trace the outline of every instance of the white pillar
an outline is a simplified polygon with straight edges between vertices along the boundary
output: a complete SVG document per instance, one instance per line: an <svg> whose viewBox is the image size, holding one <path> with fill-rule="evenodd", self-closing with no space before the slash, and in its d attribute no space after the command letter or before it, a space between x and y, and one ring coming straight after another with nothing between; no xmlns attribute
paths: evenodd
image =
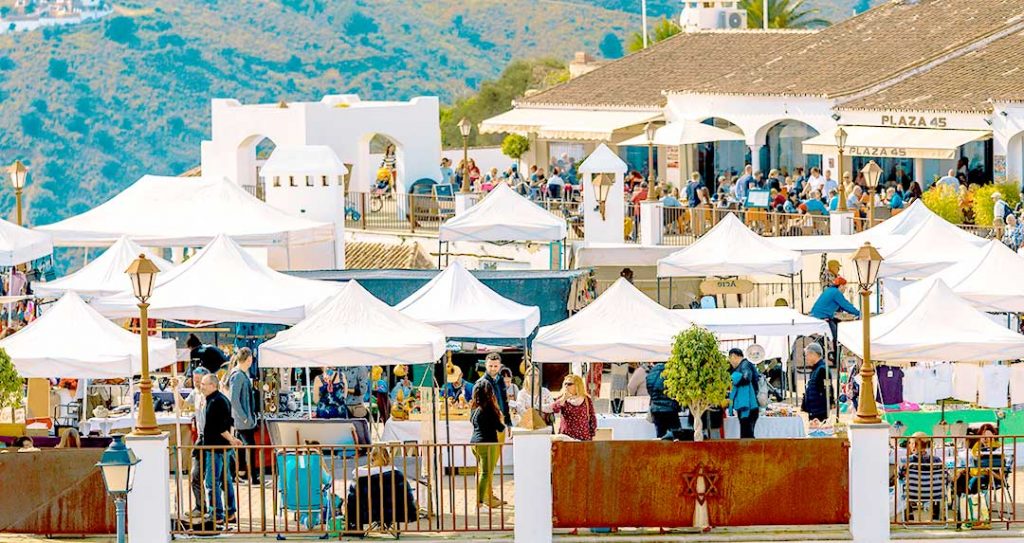
<svg viewBox="0 0 1024 543"><path fill-rule="evenodd" d="M754 172L762 171L762 166L760 162L760 151L763 146L759 144L757 145L748 145L751 153L751 159L750 164Z"/></svg>
<svg viewBox="0 0 1024 543"><path fill-rule="evenodd" d="M664 210L660 201L642 201L640 209L640 243L643 245L659 245L662 241L664 218Z"/></svg>
<svg viewBox="0 0 1024 543"><path fill-rule="evenodd" d="M136 467L133 490L128 496L128 508L127 529L128 541L135 543L139 542L154 543L170 541L170 503L168 489L170 488L168 443L169 437L167 432L154 436L127 436L125 440L127 447L133 450L140 462Z"/></svg>
<svg viewBox="0 0 1024 543"><path fill-rule="evenodd" d="M513 428L513 451L514 465L522 467L514 471L515 499L514 540L518 543L551 543L553 539L553 511L551 453L552 436L549 429L539 430L529 430Z"/></svg>
<svg viewBox="0 0 1024 543"><path fill-rule="evenodd" d="M829 216L830 235L848 235L853 234L854 230L853 213L848 211L844 212L834 211Z"/></svg>
<svg viewBox="0 0 1024 543"><path fill-rule="evenodd" d="M456 216L460 215L477 203L478 195L474 193L467 193L457 192L455 195L455 212Z"/></svg>
<svg viewBox="0 0 1024 543"><path fill-rule="evenodd" d="M849 425L850 455L850 530L854 542L863 543L889 542L890 535L888 477L889 473L889 425L884 424L853 424Z"/></svg>
<svg viewBox="0 0 1024 543"><path fill-rule="evenodd" d="M914 172L913 179L920 184L922 190L926 190L929 187L925 183L924 175L925 165L924 159L920 158L915 158L913 164ZM941 175L945 175L944 173Z"/></svg>

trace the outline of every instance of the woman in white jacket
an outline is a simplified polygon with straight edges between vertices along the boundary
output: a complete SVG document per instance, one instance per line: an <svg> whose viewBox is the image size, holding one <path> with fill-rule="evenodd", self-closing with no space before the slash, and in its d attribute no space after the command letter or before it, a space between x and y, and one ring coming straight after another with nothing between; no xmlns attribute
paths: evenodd
<svg viewBox="0 0 1024 543"><path fill-rule="evenodd" d="M524 374L522 388L518 393L515 401L512 406L514 410L517 420L523 416L534 404L538 399L538 395L534 393L534 386L536 380L536 385L540 390L539 396L540 406L539 410L546 423L552 424L554 420L554 412L552 406L554 402L551 392L540 384L540 375L534 366L530 366Z"/></svg>

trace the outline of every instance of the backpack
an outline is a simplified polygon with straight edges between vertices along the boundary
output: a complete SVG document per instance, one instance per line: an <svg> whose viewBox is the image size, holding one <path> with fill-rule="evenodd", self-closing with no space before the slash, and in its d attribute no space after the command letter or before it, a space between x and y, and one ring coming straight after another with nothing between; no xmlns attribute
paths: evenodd
<svg viewBox="0 0 1024 543"><path fill-rule="evenodd" d="M753 385L756 397L759 407L764 408L768 406L769 402L769 385L766 378L752 363L752 370L756 376L752 383Z"/></svg>

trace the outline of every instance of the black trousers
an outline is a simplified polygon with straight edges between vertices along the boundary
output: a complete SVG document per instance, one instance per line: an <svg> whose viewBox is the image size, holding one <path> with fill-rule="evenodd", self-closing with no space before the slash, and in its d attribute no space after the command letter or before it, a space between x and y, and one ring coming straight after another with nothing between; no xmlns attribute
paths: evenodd
<svg viewBox="0 0 1024 543"><path fill-rule="evenodd" d="M238 471L244 471L249 479L258 478L258 474L254 473L256 469L252 460L254 453L253 449L242 449L238 455ZM245 430L236 430L237 437L246 445L255 445L256 428Z"/></svg>
<svg viewBox="0 0 1024 543"><path fill-rule="evenodd" d="M809 420L816 420L821 422L825 422L828 417L828 412L822 412L820 413L809 413L808 416Z"/></svg>
<svg viewBox="0 0 1024 543"><path fill-rule="evenodd" d="M740 432L740 439L754 439L754 431L759 415L759 410L753 410L748 413L748 416L739 418Z"/></svg>
<svg viewBox="0 0 1024 543"><path fill-rule="evenodd" d="M658 438L662 437L668 432L681 429L681 424L678 413L674 412L655 412L651 414L656 428L656 433Z"/></svg>

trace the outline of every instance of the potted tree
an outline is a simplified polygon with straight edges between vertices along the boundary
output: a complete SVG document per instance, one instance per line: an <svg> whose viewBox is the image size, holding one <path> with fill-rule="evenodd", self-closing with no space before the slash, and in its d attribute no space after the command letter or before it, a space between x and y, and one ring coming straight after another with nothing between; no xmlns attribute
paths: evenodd
<svg viewBox="0 0 1024 543"><path fill-rule="evenodd" d="M20 436L25 434L25 424L15 422L18 418L14 412L23 406L23 379L19 376L15 367L7 353L0 348L0 421L11 421L9 422L0 422L0 435L11 436Z"/></svg>
<svg viewBox="0 0 1024 543"><path fill-rule="evenodd" d="M664 373L666 394L689 409L694 419L694 441L703 441L703 414L710 408L726 401L730 385L729 364L724 354L719 351L717 337L711 332L695 325L675 336L672 354L666 363Z"/></svg>
<svg viewBox="0 0 1024 543"><path fill-rule="evenodd" d="M517 134L510 134L504 138L501 147L502 153L510 158L515 159L517 171L522 175L520 161L521 157L530 149L530 144L527 137Z"/></svg>

